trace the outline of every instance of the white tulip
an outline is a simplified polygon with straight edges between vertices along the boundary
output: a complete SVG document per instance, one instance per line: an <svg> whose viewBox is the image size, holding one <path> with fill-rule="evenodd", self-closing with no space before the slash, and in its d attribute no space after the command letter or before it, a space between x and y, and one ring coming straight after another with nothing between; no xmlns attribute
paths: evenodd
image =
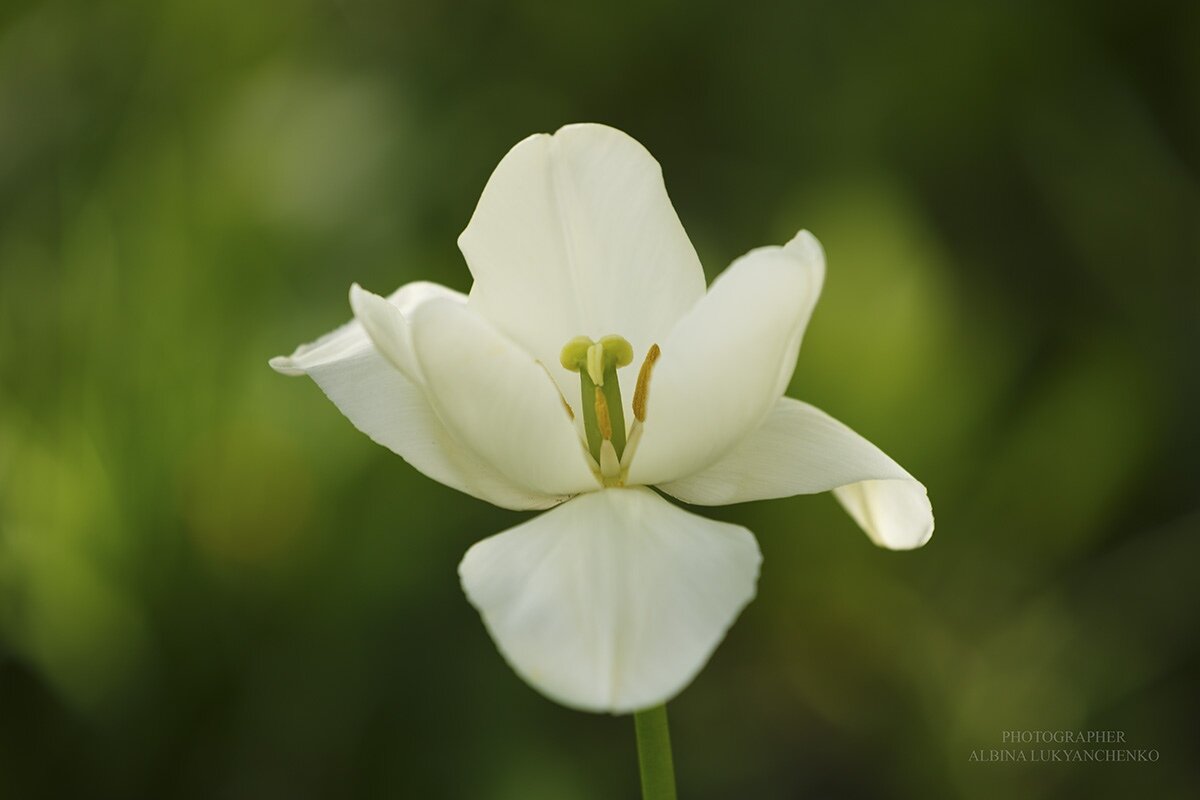
<svg viewBox="0 0 1200 800"><path fill-rule="evenodd" d="M356 427L436 481L507 509L554 509L472 546L459 567L462 584L504 657L525 680L552 699L578 709L624 713L656 706L680 692L696 675L754 592L762 556L749 530L680 510L648 487L692 504L717 505L831 490L875 544L894 549L918 548L932 536L933 518L925 488L878 448L817 408L785 396L804 331L824 280L824 253L815 237L803 230L785 245L755 249L737 260L706 290L701 264L668 199L657 161L630 136L604 125L580 124L523 139L498 164L459 243L475 282L468 296L431 283L408 283L386 299L352 286L354 321L270 364L283 374L309 374Z"/></svg>

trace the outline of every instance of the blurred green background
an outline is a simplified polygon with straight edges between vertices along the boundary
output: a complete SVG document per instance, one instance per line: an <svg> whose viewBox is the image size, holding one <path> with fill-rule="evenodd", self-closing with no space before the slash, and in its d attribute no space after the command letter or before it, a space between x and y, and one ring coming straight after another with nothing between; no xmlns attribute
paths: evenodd
<svg viewBox="0 0 1200 800"><path fill-rule="evenodd" d="M0 13L0 795L7 797L234 798L433 797L518 799L635 797L638 786L631 720L569 712L536 695L506 667L457 584L456 564L470 543L523 519L434 484L354 430L311 382L274 375L265 361L345 321L352 280L381 293L422 277L466 290L470 278L454 245L493 166L519 138L573 121L603 121L629 131L660 160L675 205L711 277L742 252L810 227L827 247L829 274L790 393L825 408L883 447L929 486L939 527L929 547L903 555L875 549L828 495L706 511L752 527L766 556L758 594L700 677L670 706L681 793L685 798L1198 797L1200 426L1200 3L680 3L645 0L582 10L551 2L113 2L8 0ZM1004 729L1123 729L1131 747L1159 749L1158 764L971 764L971 751L1000 747Z"/></svg>

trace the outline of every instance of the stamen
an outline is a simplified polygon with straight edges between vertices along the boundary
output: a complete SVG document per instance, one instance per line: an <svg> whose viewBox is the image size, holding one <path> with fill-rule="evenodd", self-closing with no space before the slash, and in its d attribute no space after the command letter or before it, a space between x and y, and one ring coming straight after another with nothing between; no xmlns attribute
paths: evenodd
<svg viewBox="0 0 1200 800"><path fill-rule="evenodd" d="M608 405L602 389L598 385L595 389L595 405L597 424L603 441L611 441L613 437L613 428L611 422Z"/></svg>
<svg viewBox="0 0 1200 800"><path fill-rule="evenodd" d="M586 363L588 373L595 385L599 387L604 385L604 372L605 352L602 344L598 343L591 345L587 352Z"/></svg>
<svg viewBox="0 0 1200 800"><path fill-rule="evenodd" d="M542 368L550 382L555 388L558 393L561 402L570 420L574 420L575 415L573 410L562 393L550 372L542 361L535 362Z"/></svg>
<svg viewBox="0 0 1200 800"><path fill-rule="evenodd" d="M654 343L649 350L640 369L637 381L632 405L636 421L644 421L646 417L646 410L650 380L654 365L660 355L660 347Z"/></svg>
<svg viewBox="0 0 1200 800"><path fill-rule="evenodd" d="M606 486L620 485L621 467L614 448L612 442L606 439L602 442L600 460L600 472Z"/></svg>
<svg viewBox="0 0 1200 800"><path fill-rule="evenodd" d="M636 453L638 445L642 436L643 424L641 420L635 420L630 429L625 449L621 457L621 465L623 469L627 471Z"/></svg>

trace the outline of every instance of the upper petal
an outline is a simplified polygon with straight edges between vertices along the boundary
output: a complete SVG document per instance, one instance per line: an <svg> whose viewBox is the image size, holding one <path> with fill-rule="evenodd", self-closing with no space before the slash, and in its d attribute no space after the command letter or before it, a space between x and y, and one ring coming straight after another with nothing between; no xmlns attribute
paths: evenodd
<svg viewBox="0 0 1200 800"><path fill-rule="evenodd" d="M410 318L412 344L431 404L451 432L508 479L535 492L554 495L569 494L598 489L598 483L588 465L586 452L559 391L540 363L493 328L467 305L437 298L421 306Z"/></svg>
<svg viewBox="0 0 1200 800"><path fill-rule="evenodd" d="M784 247L761 247L736 260L714 283L707 294L676 326L661 346L661 354L650 380L646 419L640 446L630 468L629 481L640 484L656 484L682 478L715 462L761 423L788 385L804 330L820 292L824 274L824 256L818 241L804 230Z"/></svg>
<svg viewBox="0 0 1200 800"><path fill-rule="evenodd" d="M646 488L606 490L577 497L550 512L472 546L458 568L465 590L509 664L530 684L559 703L586 710L625 713L664 703L684 688L700 670L744 606L753 598L761 557L753 536L745 528L700 517L673 506Z"/></svg>
<svg viewBox="0 0 1200 800"><path fill-rule="evenodd" d="M786 397L781 399L761 426L718 462L699 473L659 486L664 491L684 501L702 505L718 505L833 490L839 501L876 544L893 549L911 549L927 543L935 526L926 488L872 443L813 406Z"/></svg>
<svg viewBox="0 0 1200 800"><path fill-rule="evenodd" d="M316 341L298 348L292 355L271 358L271 366L285 375L310 375L352 424L376 442L395 452L428 477L501 507L516 509L546 508L560 502L564 497L531 491L510 481L452 436L435 414L427 400L423 389L381 356L360 323L353 320ZM388 299L395 307L412 310L431 297L453 298L461 305L466 298L443 287L432 289L430 284L407 284Z"/></svg>
<svg viewBox="0 0 1200 800"><path fill-rule="evenodd" d="M573 124L552 134L535 134L518 143L500 162L486 185L473 216L458 242L474 278L469 303L506 335L547 364L566 388L572 384L558 365L559 349L573 336L623 335L639 353L666 335L676 321L704 294L705 282L700 262L667 196L659 164L637 141L615 129L599 124Z"/></svg>

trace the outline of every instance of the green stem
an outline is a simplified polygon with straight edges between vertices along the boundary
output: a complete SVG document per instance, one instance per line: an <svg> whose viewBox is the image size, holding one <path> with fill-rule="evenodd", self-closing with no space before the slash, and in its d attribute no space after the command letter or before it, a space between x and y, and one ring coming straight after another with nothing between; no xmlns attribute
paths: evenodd
<svg viewBox="0 0 1200 800"><path fill-rule="evenodd" d="M643 800L676 800L676 790L666 705L654 707L634 714Z"/></svg>

